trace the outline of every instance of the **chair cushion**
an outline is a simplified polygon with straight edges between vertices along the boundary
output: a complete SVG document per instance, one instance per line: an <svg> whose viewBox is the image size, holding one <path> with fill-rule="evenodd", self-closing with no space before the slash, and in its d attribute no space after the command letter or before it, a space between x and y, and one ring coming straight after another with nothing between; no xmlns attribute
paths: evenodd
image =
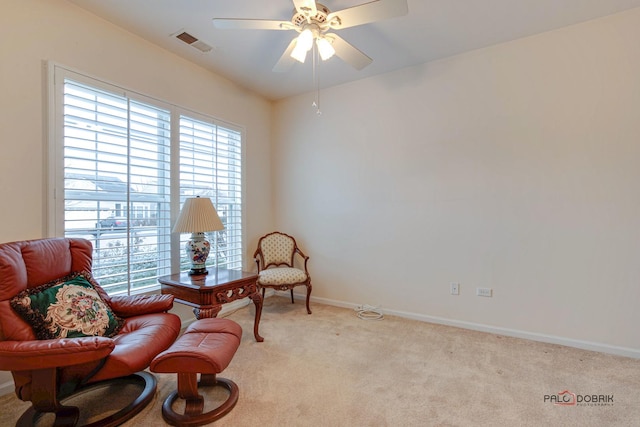
<svg viewBox="0 0 640 427"><path fill-rule="evenodd" d="M258 283L261 285L282 285L298 283L302 283L307 280L307 276L304 271L296 268L282 267L272 268L262 270L259 274Z"/></svg>
<svg viewBox="0 0 640 427"><path fill-rule="evenodd" d="M218 318L205 318L196 321L189 326L181 337L166 350L157 356L151 363L150 368L151 372L168 373L221 373L229 364L241 343L242 331L240 325L230 319Z"/></svg>
<svg viewBox="0 0 640 427"><path fill-rule="evenodd" d="M106 360L104 366L88 381L92 383L106 379L129 375L148 367L155 356L171 346L179 335L181 327L181 319L173 313L151 313L127 318L119 334L114 337L115 347L113 351Z"/></svg>
<svg viewBox="0 0 640 427"><path fill-rule="evenodd" d="M10 300L11 307L32 327L37 338L42 340L47 339L82 337L89 336L100 336L111 337L117 334L122 327L123 321L115 315L109 306L100 296L96 289L94 280L88 272L77 272L70 275L40 286L22 291Z"/></svg>

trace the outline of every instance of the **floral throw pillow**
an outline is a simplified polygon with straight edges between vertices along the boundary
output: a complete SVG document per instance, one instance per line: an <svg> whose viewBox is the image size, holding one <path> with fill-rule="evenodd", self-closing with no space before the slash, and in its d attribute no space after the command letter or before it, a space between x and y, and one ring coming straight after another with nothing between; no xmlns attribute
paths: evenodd
<svg viewBox="0 0 640 427"><path fill-rule="evenodd" d="M10 300L10 305L33 329L37 338L41 340L49 339L94 336L112 337L118 333L122 326L123 320L117 317L95 289L93 279L88 272L78 272L41 286L23 291Z"/></svg>

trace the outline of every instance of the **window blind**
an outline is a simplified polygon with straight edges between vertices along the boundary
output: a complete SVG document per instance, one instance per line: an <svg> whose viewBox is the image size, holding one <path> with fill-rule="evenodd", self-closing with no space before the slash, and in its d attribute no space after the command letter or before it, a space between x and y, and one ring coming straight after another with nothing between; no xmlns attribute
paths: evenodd
<svg viewBox="0 0 640 427"><path fill-rule="evenodd" d="M224 226L224 230L216 232L208 233L208 239L211 243L211 254L207 260L207 265L238 270L242 265L242 233L241 132L181 115L180 120L180 197L182 206L186 198L199 196L210 197ZM181 259L181 270L191 266L184 253ZM182 247L190 235L183 235L181 243Z"/></svg>
<svg viewBox="0 0 640 427"><path fill-rule="evenodd" d="M242 130L194 113L182 113L178 108L151 101L100 82L93 85L90 78L73 78L75 73L64 74L60 101L54 101L54 109L61 112L60 126L63 130L56 138L62 149L62 156L50 154L53 169L62 171L63 178L53 188L62 188L63 204L52 203L53 209L61 211L63 234L69 237L82 237L91 241L94 248L92 273L109 294L129 294L158 289L157 277L172 273L172 260L179 260L179 269L186 272L191 266L182 250L189 234L171 234L172 219L187 197L210 197L225 227L223 231L208 233L212 249L206 265L232 269L242 269L243 240L242 189ZM180 130L171 132L172 122ZM179 160L171 161L172 150ZM180 239L180 244L172 244L172 239Z"/></svg>
<svg viewBox="0 0 640 427"><path fill-rule="evenodd" d="M129 293L157 287L156 277L170 272L170 113L164 109L66 79L64 83L64 211L65 235L88 238L94 245L93 274L109 294Z"/></svg>

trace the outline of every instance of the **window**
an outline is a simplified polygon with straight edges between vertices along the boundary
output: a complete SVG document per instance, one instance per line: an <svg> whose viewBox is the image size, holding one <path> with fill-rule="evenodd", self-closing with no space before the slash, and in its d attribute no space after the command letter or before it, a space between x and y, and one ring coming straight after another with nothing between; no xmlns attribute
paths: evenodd
<svg viewBox="0 0 640 427"><path fill-rule="evenodd" d="M213 239L209 238L212 245L211 254L215 254L217 266L232 269L240 269L242 265L242 199L241 172L241 134L235 131L180 115L180 187L181 205L185 198L199 196L210 197L224 226L224 230L216 233ZM181 259L181 271L190 268L189 262L184 255ZM190 236L184 234L181 247Z"/></svg>
<svg viewBox="0 0 640 427"><path fill-rule="evenodd" d="M51 117L54 124L52 148L50 152L51 207L50 211L52 234L89 239L93 245L93 274L109 294L132 294L157 289L157 277L190 267L183 248L190 235L171 234L171 226L185 199L197 196L210 197L226 229L208 235L213 247L206 265L234 269L241 269L243 248L242 215L242 132L239 128L118 88L54 66L52 71L54 92Z"/></svg>

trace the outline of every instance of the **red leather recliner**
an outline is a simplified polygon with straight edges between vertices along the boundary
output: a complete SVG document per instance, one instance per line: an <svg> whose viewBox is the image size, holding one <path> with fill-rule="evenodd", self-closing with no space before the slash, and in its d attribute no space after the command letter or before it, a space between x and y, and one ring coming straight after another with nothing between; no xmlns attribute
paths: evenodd
<svg viewBox="0 0 640 427"><path fill-rule="evenodd" d="M101 288L97 290L116 315L124 319L123 328L112 338L101 337L63 338L37 341L33 330L10 306L11 297L28 288L33 288L79 271L91 271L92 259L92 244L85 239L53 238L0 244L0 370L11 371L14 379L16 395L23 401L32 401L32 406L18 421L17 425L32 425L41 414L51 412L56 413L56 423L73 426L79 418L79 408L62 406L60 399L72 394L68 384L83 387L104 380L127 377L133 382L143 382L145 388L133 403L117 413L109 416L103 423L97 422L90 425L118 425L134 416L151 401L156 389L156 378L147 372L140 372L147 368L155 356L169 347L179 335L181 324L179 317L167 312L173 305L173 296L163 295L109 297Z"/></svg>

